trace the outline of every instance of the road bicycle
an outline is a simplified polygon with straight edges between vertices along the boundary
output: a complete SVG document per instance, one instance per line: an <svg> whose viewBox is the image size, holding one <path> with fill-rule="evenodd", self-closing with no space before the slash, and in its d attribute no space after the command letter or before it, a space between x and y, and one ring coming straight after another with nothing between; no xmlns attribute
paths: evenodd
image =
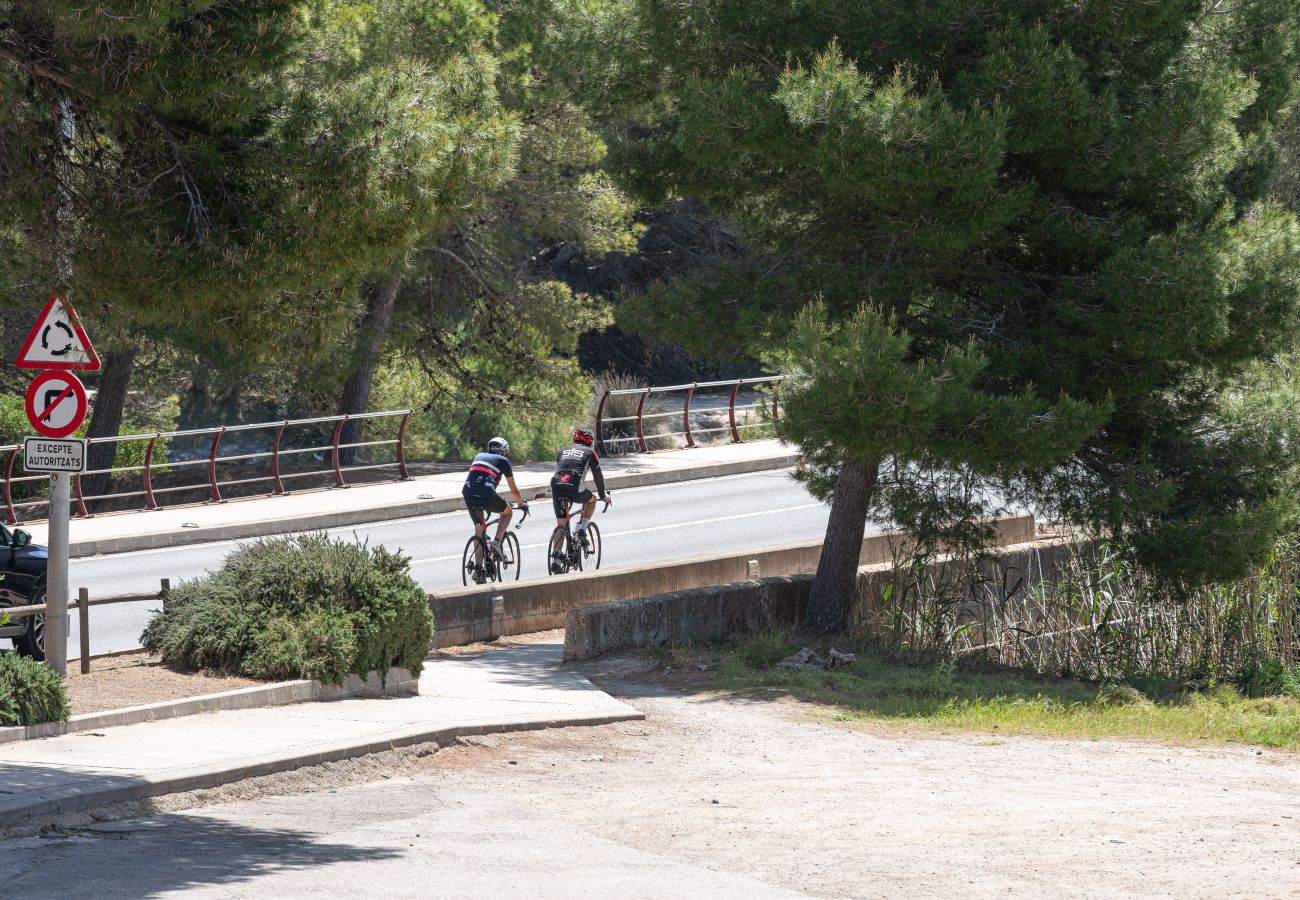
<svg viewBox="0 0 1300 900"><path fill-rule="evenodd" d="M556 526L547 545L548 555L548 571L554 575L577 571L599 569L603 547L599 529L593 520L582 533L575 532L571 526L573 501L564 500L564 524ZM612 495L606 494L602 512L607 512L612 502ZM558 541L559 549L555 549Z"/></svg>
<svg viewBox="0 0 1300 900"><path fill-rule="evenodd" d="M499 555L492 547L487 535L489 529L500 521L500 516L485 521L483 534L473 534L466 545L462 560L463 585L519 580L521 557L519 541L514 532L508 531L502 541L502 550ZM517 532L529 515L528 507L511 504L512 509L522 509L523 514L514 528ZM482 508L475 508L475 517L484 515Z"/></svg>

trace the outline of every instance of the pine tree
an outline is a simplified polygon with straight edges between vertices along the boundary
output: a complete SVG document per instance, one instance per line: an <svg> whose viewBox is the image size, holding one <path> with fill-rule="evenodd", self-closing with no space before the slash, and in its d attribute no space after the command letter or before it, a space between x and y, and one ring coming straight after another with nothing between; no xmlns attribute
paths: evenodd
<svg viewBox="0 0 1300 900"><path fill-rule="evenodd" d="M491 36L492 18L476 0L246 0L170 0L82 3L75 0L0 0L0 207L41 252L50 287L73 292L84 315L105 334L147 330L189 346L217 346L251 359L283 363L328 348L353 316L357 284L364 274L403 258L428 230L451 218L509 169L515 146L514 124L502 113L495 91L496 62L481 46Z"/></svg>
<svg viewBox="0 0 1300 900"><path fill-rule="evenodd" d="M801 475L833 508L806 624L827 630L844 627L865 520L877 516L916 530L927 544L980 541L977 517L1016 499L1130 541L1141 559L1174 578L1204 579L1235 576L1257 559L1293 513L1296 444L1283 414L1256 414L1260 362L1293 346L1300 295L1300 235L1294 218L1265 198L1277 155L1273 130L1294 94L1300 57L1300 8L1288 0L1239 4L1178 0L1119 5L1108 0L946 0L921 4L838 0L627 0L622 29L644 75L615 92L639 116L614 147L614 163L627 184L649 200L695 196L740 227L752 253L683 284L663 286L629 307L631 323L682 340L692 349L758 354L791 371L779 433L802 447L808 464Z"/></svg>

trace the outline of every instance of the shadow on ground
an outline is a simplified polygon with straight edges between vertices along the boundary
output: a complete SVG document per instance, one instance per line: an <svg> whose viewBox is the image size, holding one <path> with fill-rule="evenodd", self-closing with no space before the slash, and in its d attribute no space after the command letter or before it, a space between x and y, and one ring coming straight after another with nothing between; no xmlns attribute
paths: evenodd
<svg viewBox="0 0 1300 900"><path fill-rule="evenodd" d="M71 831L0 843L0 882L4 898L49 898L109 900L156 897L202 887L231 887L278 871L323 867L338 863L380 861L398 856L398 850L318 841L311 831L246 827L203 815L171 814L133 821L96 825Z"/></svg>

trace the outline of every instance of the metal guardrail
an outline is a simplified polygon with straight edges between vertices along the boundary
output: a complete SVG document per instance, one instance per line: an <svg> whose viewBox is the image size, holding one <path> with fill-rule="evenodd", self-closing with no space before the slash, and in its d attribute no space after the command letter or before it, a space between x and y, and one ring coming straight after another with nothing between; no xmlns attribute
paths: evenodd
<svg viewBox="0 0 1300 900"><path fill-rule="evenodd" d="M773 420L779 417L778 391L780 383L786 379L785 374L764 377L604 391L598 407L595 425L597 443L601 454L607 453L610 445L635 442L640 452L648 452L645 424L646 419L681 416L683 431L662 433L654 437L683 437L686 447L696 447L695 434L730 432L732 444L742 442L742 429L762 427L763 422L738 422L736 413L766 407L757 402L738 407L737 400L742 387L771 383L773 390L771 412ZM693 428L691 404L697 390L730 388L727 426L710 428ZM652 395L684 394L682 410L645 414L646 399ZM639 396L636 415L606 418L604 414L609 398L618 396ZM635 422L635 436L605 438L605 425L621 422Z"/></svg>
<svg viewBox="0 0 1300 900"><path fill-rule="evenodd" d="M332 474L335 488L348 488L344 473L397 466L400 480L409 480L405 451L405 438L412 409L407 409L176 431L88 439L90 445L145 443L143 465L112 467L87 471L75 476L73 483L76 513L80 517L90 516L86 501L143 496L145 510L159 510L158 496L167 493L208 489L210 502L223 503L222 487L262 482L273 482L272 495L286 495L285 479ZM13 489L15 484L45 482L49 477L43 474L13 477L14 466L22 447L18 445L0 446L0 454L7 454L2 485L6 525L18 525L17 508L46 504L45 498L14 502ZM206 458L154 463L154 452L159 440L209 436L211 441ZM340 443L344 426L351 421L397 418L401 418L397 438ZM114 475L140 472L142 480L140 490L85 496L82 490L82 477L89 475ZM230 433L273 430L273 448L269 451L220 455L221 439ZM328 444L284 449L283 439L287 429L306 428L333 423L333 436ZM160 464L170 470L199 466L207 467L207 479L193 484L155 488L152 477ZM345 466L341 464L341 450L381 446L395 446L396 459L392 462ZM252 461L270 459L270 474L257 477L218 479L218 468L221 464ZM281 458L329 452L329 468L292 472L282 471Z"/></svg>

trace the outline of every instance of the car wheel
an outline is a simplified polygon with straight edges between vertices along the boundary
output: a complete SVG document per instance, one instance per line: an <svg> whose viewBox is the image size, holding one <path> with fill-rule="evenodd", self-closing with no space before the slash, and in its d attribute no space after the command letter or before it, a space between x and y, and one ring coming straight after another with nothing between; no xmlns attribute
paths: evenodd
<svg viewBox="0 0 1300 900"><path fill-rule="evenodd" d="M42 613L27 617L27 627L23 634L14 639L15 648L20 653L39 661L45 661L45 617ZM30 600L31 605L38 605L46 603L46 591L45 586L41 585Z"/></svg>

